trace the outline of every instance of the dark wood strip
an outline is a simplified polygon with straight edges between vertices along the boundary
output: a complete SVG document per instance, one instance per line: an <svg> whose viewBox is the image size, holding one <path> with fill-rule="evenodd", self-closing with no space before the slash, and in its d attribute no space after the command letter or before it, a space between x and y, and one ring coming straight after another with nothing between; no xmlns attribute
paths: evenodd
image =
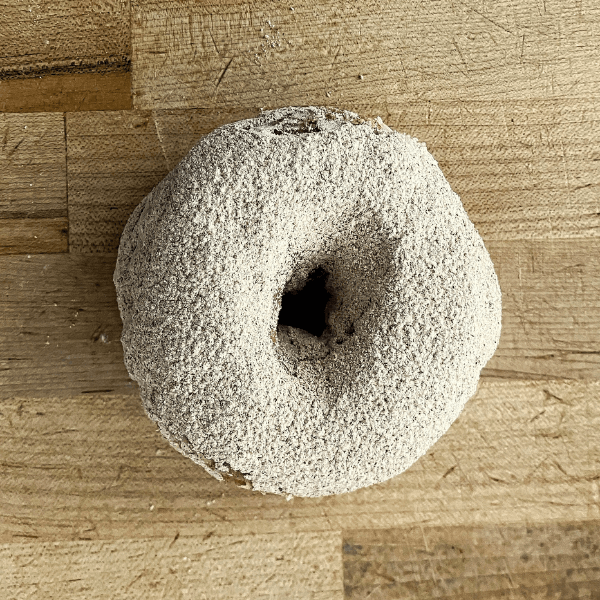
<svg viewBox="0 0 600 600"><path fill-rule="evenodd" d="M115 110L124 110L132 108L131 85L131 73L118 71L103 73L85 73L47 74L30 78L10 79L3 81L0 86L0 111L17 113Z"/></svg>
<svg viewBox="0 0 600 600"><path fill-rule="evenodd" d="M409 598L415 599L450 598L474 600L551 598L588 599L600 595L600 519L586 521L482 526L440 527L417 526L395 529L348 531L343 532L344 588L346 600Z"/></svg>

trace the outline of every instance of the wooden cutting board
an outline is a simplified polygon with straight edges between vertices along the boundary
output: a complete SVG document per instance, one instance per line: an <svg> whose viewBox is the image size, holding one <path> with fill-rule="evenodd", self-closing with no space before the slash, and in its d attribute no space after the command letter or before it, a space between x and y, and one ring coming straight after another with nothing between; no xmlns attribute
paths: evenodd
<svg viewBox="0 0 600 600"><path fill-rule="evenodd" d="M600 598L600 45L600 4L583 0L445 0L350 3L269 2L201 4L194 0L98 0L94 3L16 0L0 10L0 423L0 598L380 599L428 598ZM285 105L331 105L375 117L427 144L484 240L496 268L503 295L503 328L499 349L483 370L479 389L447 433L410 469L389 481L342 496L286 500L218 482L173 450L143 413L136 385L125 371L112 275L120 234L132 210L203 135L220 125Z"/></svg>

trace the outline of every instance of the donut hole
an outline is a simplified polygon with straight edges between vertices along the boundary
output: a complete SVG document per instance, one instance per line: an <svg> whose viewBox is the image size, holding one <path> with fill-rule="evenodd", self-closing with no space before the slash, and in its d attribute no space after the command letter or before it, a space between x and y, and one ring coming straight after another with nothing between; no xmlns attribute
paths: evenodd
<svg viewBox="0 0 600 600"><path fill-rule="evenodd" d="M307 379L307 368L312 374L308 376L307 382L315 380L317 373L323 369L324 361L332 351L331 345L335 338L344 337L336 334L332 325L338 301L338 297L332 271L314 263L310 267L306 264L294 273L282 291L276 331L277 335L273 340L277 347L279 357L285 369L293 376Z"/></svg>
<svg viewBox="0 0 600 600"><path fill-rule="evenodd" d="M318 338L322 336L327 326L327 319L326 308L333 295L326 287L327 282L330 275L323 267L319 266L310 272L304 285L301 289L289 291L283 294L281 301L281 307L278 319L278 329L284 326L300 329Z"/></svg>

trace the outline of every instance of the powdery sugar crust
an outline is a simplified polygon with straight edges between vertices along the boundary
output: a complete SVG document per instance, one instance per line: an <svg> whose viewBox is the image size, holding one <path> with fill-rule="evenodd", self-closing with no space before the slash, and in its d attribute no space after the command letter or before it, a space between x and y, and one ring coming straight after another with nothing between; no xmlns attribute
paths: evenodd
<svg viewBox="0 0 600 600"><path fill-rule="evenodd" d="M310 497L344 493L388 479L406 470L449 428L477 387L480 371L496 350L501 331L501 293L493 265L484 243L425 145L376 121L368 123L349 111L310 106L265 111L258 117L222 126L201 139L173 171L135 209L123 231L114 278L124 328L122 338L127 369L139 385L145 410L171 444L219 479L231 473L247 487L264 492ZM283 292L302 288L308 273L319 265L330 273L326 288L334 295L327 308L329 326L319 339L291 326L276 326Z"/></svg>

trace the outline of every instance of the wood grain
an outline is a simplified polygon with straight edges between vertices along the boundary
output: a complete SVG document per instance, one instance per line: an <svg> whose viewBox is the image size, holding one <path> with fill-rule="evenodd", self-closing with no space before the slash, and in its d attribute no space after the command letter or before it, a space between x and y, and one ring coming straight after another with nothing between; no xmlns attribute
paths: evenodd
<svg viewBox="0 0 600 600"><path fill-rule="evenodd" d="M69 2L58 0L47 0L43 2L31 2L27 0L4 0L1 5L0 16L0 80L63 73L129 71L131 55L130 14L129 0L97 0L91 3L80 0Z"/></svg>
<svg viewBox="0 0 600 600"><path fill-rule="evenodd" d="M425 102L367 106L361 111L371 116L379 115L395 130L411 135L426 143L454 190L459 194L468 214L485 240L500 240L542 238L598 237L600 233L600 99L587 99L496 101Z"/></svg>
<svg viewBox="0 0 600 600"><path fill-rule="evenodd" d="M442 100L526 100L555 98L598 97L600 74L594 66L599 61L600 7L596 3L504 0L495 3L468 1L411 2L372 0L368 2L340 4L331 0L320 3L263 1L256 5L233 0L206 5L190 0L141 0L132 7L132 83L135 108L144 109L240 106L265 107L330 103L350 107L355 103Z"/></svg>
<svg viewBox="0 0 600 600"><path fill-rule="evenodd" d="M6 293L0 301L0 364L4 370L0 385L0 397L28 394L76 394L97 390L137 393L136 383L130 380L124 366L120 337L122 328L112 277L116 260L114 256L69 253L61 255L33 255L0 258L1 281ZM499 348L481 372L484 377L520 379L598 378L600 371L600 264L600 241L555 240L551 241L489 242L488 247L503 291L503 325Z"/></svg>
<svg viewBox="0 0 600 600"><path fill-rule="evenodd" d="M531 524L512 526L456 527L430 527L416 526L398 529L349 531L344 533L344 589L346 600L385 600L395 598L427 599L434 598L503 599L528 600L554 598L584 599L597 598L600 594L600 520L575 523Z"/></svg>
<svg viewBox="0 0 600 600"><path fill-rule="evenodd" d="M301 3L175 0L59 1L0 0L0 111L30 114L0 114L0 255L0 271L0 593L1 598L217 598L383 599L448 597L484 599L600 598L600 402L600 70L600 4L578 0L498 0L441 0L433 2ZM382 118L392 127L425 141L480 232L493 259L503 293L503 328L499 349L483 370L478 390L446 434L406 472L386 482L336 497L284 499L217 481L169 446L143 412L137 386L125 372L112 274L119 237L130 212L203 135L222 124L285 105L331 105Z"/></svg>
<svg viewBox="0 0 600 600"><path fill-rule="evenodd" d="M0 84L0 111L17 113L110 110L126 110L132 108L130 72L117 72L49 75L33 78L9 79Z"/></svg>
<svg viewBox="0 0 600 600"><path fill-rule="evenodd" d="M445 435L407 471L383 483L338 496L292 499L243 489L216 480L173 449L144 414L139 397L108 394L89 394L67 397L36 397L32 394L4 400L0 409L0 544L33 544L14 552L35 558L42 544L64 541L109 541L164 538L232 535L237 536L330 532L335 537L340 530L397 528L418 525L433 527L496 526L563 521L600 520L600 446L595 442L600 421L600 381L486 381L481 381L477 392ZM92 546L73 546L73 555L86 550Z"/></svg>
<svg viewBox="0 0 600 600"><path fill-rule="evenodd" d="M31 394L57 394L68 395L96 391L137 393L137 384L130 380L124 365L120 337L122 326L116 301L116 293L112 278L115 262L113 257L91 257L69 254L55 255L42 254L0 258L0 283L5 292L0 301L0 367L2 374L0 381L0 396Z"/></svg>
<svg viewBox="0 0 600 600"><path fill-rule="evenodd" d="M516 242L485 241L502 289L502 327L500 343L495 355L482 370L482 376L518 378L600 378L600 283L593 274L600 272L600 242L596 240L562 240L525 240Z"/></svg>
<svg viewBox="0 0 600 600"><path fill-rule="evenodd" d="M67 252L68 224L66 217L51 218L0 219L0 254L19 254L23 252L39 253L44 252L50 253Z"/></svg>
<svg viewBox="0 0 600 600"><path fill-rule="evenodd" d="M129 599L160 599L227 600L233 598L244 600L342 600L340 532L280 533L276 535L187 537L184 530L180 535L167 539L128 539L113 541L84 541L40 544L32 543L0 545L0 570L3 574L0 585L4 598L27 598L32 596L64 600L95 600L112 598Z"/></svg>
<svg viewBox="0 0 600 600"><path fill-rule="evenodd" d="M534 102L436 102L387 105L361 105L358 113L366 117L382 116L392 127L426 142L453 188L460 195L468 214L485 240L544 238L599 237L600 228L600 101L586 100ZM81 113L67 115L69 182L70 250L78 253L116 252L124 224L134 208L204 134L223 124L257 115L259 111L242 109L191 109L187 110Z"/></svg>
<svg viewBox="0 0 600 600"><path fill-rule="evenodd" d="M63 114L0 114L0 254L9 254L31 252L66 252L68 248L68 231L66 185L66 153Z"/></svg>

